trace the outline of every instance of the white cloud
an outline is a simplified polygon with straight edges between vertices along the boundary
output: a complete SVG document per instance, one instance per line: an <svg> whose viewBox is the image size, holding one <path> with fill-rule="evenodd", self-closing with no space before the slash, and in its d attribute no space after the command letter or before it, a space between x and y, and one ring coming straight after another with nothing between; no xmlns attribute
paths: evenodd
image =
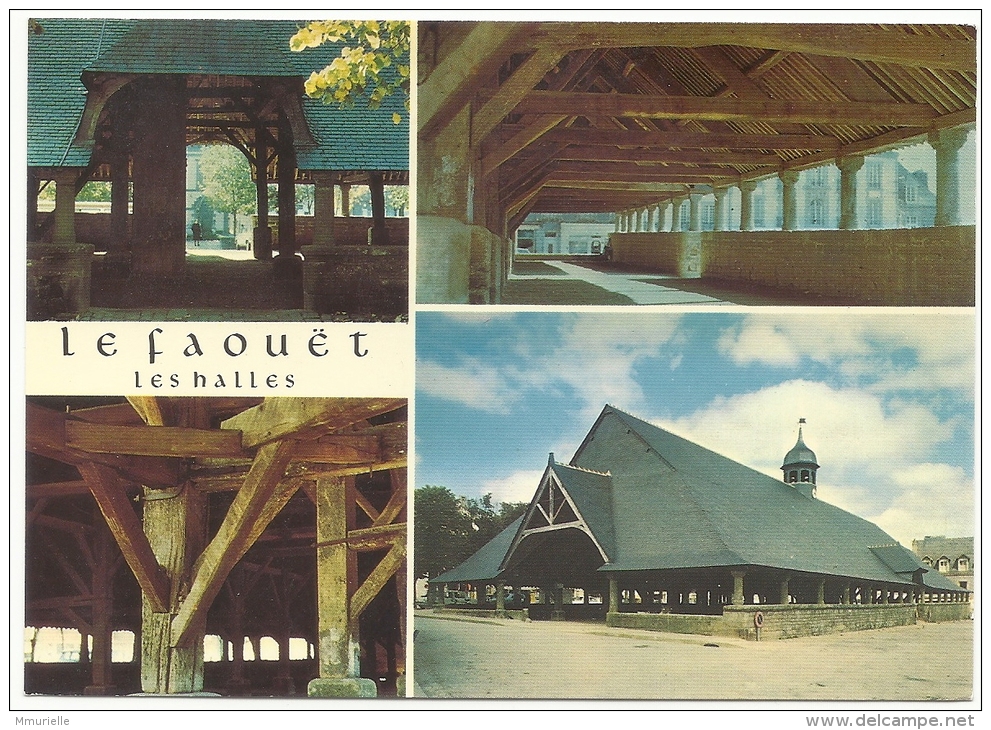
<svg viewBox="0 0 991 730"><path fill-rule="evenodd" d="M497 504L501 502L530 502L538 486L544 470L540 469L515 472L505 477L489 479L483 482L479 490L480 494L492 493L493 497L493 503Z"/></svg>
<svg viewBox="0 0 991 730"><path fill-rule="evenodd" d="M720 351L738 365L763 364L774 366L795 366L804 358L835 367L848 378L871 383L879 391L950 388L969 392L975 383L975 318L970 310L927 309L913 312L893 312L817 311L814 318L805 312L797 314L763 314L744 318L739 325L726 329L718 341Z"/></svg>
<svg viewBox="0 0 991 730"><path fill-rule="evenodd" d="M780 465L785 454L795 443L799 416L808 419L803 429L805 442L815 452L820 468L818 475L819 498L874 521L899 539L945 531L937 522L952 514L955 524L972 523L974 491L962 469L937 463L940 447L954 437L954 420L945 421L925 407L906 401L884 402L877 394L863 389L831 387L827 384L796 380L737 396L717 399L691 415L658 425L776 478L781 478Z"/></svg>
<svg viewBox="0 0 991 730"><path fill-rule="evenodd" d="M462 404L486 412L505 415L511 412L513 405L520 399L520 393L515 390L507 378L507 373L496 368L484 364L473 358L464 358L458 366L451 367L430 361L417 361L417 389L422 393Z"/></svg>

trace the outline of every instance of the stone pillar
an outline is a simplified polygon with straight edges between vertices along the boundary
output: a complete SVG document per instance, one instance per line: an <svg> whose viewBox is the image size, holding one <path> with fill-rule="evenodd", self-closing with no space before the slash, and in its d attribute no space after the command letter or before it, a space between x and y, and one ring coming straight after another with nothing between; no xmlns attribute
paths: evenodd
<svg viewBox="0 0 991 730"><path fill-rule="evenodd" d="M40 191L40 181L30 170L27 175L27 183L26 187L27 193L27 227L26 234L28 243L34 242L37 236L38 224L37 218L38 210L38 202Z"/></svg>
<svg viewBox="0 0 991 730"><path fill-rule="evenodd" d="M816 593L816 602L819 606L825 604L825 578L819 578L817 582Z"/></svg>
<svg viewBox="0 0 991 730"><path fill-rule="evenodd" d="M318 655L319 677L310 681L306 693L312 697L374 697L377 693L376 683L372 680L360 677L360 648L356 617L351 617L348 580L349 572L349 558L346 540L348 531L346 478L326 477L316 479L316 502L317 548L317 596L319 648Z"/></svg>
<svg viewBox="0 0 991 730"><path fill-rule="evenodd" d="M851 587L849 583L845 583L843 587L842 599L841 600L842 604L847 605L851 604Z"/></svg>
<svg viewBox="0 0 991 730"><path fill-rule="evenodd" d="M497 615L506 615L505 602L505 582L500 580L496 584L496 611Z"/></svg>
<svg viewBox="0 0 991 730"><path fill-rule="evenodd" d="M76 192L75 187L79 171L74 168L60 168L52 175L56 185L56 198L55 202L53 244L75 244L74 207Z"/></svg>
<svg viewBox="0 0 991 730"><path fill-rule="evenodd" d="M112 123L111 142L107 151L111 170L111 205L109 234L106 259L108 264L119 272L125 272L130 268L129 209L129 191L130 173L129 154L127 146L127 131L125 121L116 117Z"/></svg>
<svg viewBox="0 0 991 730"><path fill-rule="evenodd" d="M755 192L759 183L755 180L745 180L740 182L739 187L741 194L741 215L740 230L747 231L755 230L753 205Z"/></svg>
<svg viewBox="0 0 991 730"><path fill-rule="evenodd" d="M785 576L780 583L779 604L785 605L789 603L789 578Z"/></svg>
<svg viewBox="0 0 991 730"><path fill-rule="evenodd" d="M682 207L687 196L679 196L674 198L673 199L673 211L671 232L682 232Z"/></svg>
<svg viewBox="0 0 991 730"><path fill-rule="evenodd" d="M890 599L890 590L886 587L882 587L881 594L881 603L885 605L889 603Z"/></svg>
<svg viewBox="0 0 991 730"><path fill-rule="evenodd" d="M731 605L745 605L744 580L747 571L735 570L731 572L733 580L733 592L731 600Z"/></svg>
<svg viewBox="0 0 991 730"><path fill-rule="evenodd" d="M714 231L723 231L728 230L727 221L727 206L729 189L724 187L718 187L713 190L715 200L714 215Z"/></svg>
<svg viewBox="0 0 991 730"><path fill-rule="evenodd" d="M840 171L840 217L839 228L846 230L854 230L859 228L857 178L858 171L864 166L865 158L861 155L852 155L842 157L837 160L837 165Z"/></svg>
<svg viewBox="0 0 991 730"><path fill-rule="evenodd" d="M797 193L797 182L799 178L799 172L796 170L788 170L778 173L783 185L782 196L782 203L783 217L782 230L797 230L798 226Z"/></svg>
<svg viewBox="0 0 991 730"><path fill-rule="evenodd" d="M388 245L390 241L386 226L385 217L384 178L382 172L371 172L370 177L370 193L372 208L373 224L369 233L368 244L373 245Z"/></svg>
<svg viewBox="0 0 991 730"><path fill-rule="evenodd" d="M562 583L555 586L554 593L554 599L555 607L551 614L552 620L562 621L565 620L564 605L564 587Z"/></svg>
<svg viewBox="0 0 991 730"><path fill-rule="evenodd" d="M609 581L608 612L612 613L619 612L620 608L619 599L619 591L618 582L616 578L610 576Z"/></svg>
<svg viewBox="0 0 991 730"><path fill-rule="evenodd" d="M350 191L351 185L347 183L342 182L340 186L341 191L342 211L342 216L348 218L351 214Z"/></svg>
<svg viewBox="0 0 991 730"><path fill-rule="evenodd" d="M948 226L959 225L961 219L960 212L961 196L959 166L959 151L966 141L967 135L966 128L958 127L931 132L927 140L936 152L936 203L935 226ZM973 200L968 195L968 201Z"/></svg>
<svg viewBox="0 0 991 730"><path fill-rule="evenodd" d="M664 205L662 217L658 230L668 232L673 231L674 212L675 208L672 200L668 200Z"/></svg>
<svg viewBox="0 0 991 730"><path fill-rule="evenodd" d="M704 194L699 192L692 192L689 196L690 206L689 231L701 231L702 227L701 204Z"/></svg>
<svg viewBox="0 0 991 730"><path fill-rule="evenodd" d="M300 276L302 271L302 260L297 256L296 233L296 209L295 194L296 158L288 125L284 123L280 128L277 170L278 187L278 255L273 262L273 272L276 277L290 279Z"/></svg>
<svg viewBox="0 0 991 730"><path fill-rule="evenodd" d="M254 157L256 176L256 199L257 223L253 231L253 257L258 260L270 260L272 256L272 232L269 226L268 169L267 171L268 151L267 143L268 135L267 129L259 124L255 131L256 143L254 153Z"/></svg>
<svg viewBox="0 0 991 730"><path fill-rule="evenodd" d="M133 194L132 267L134 272L157 275L172 275L183 271L185 259L185 201L186 95L185 76L149 75L134 83L136 107L142 110L135 120L132 153Z"/></svg>
<svg viewBox="0 0 991 730"><path fill-rule="evenodd" d="M875 590L873 586L869 585L865 587L866 595L866 599L865 603L872 606L875 602Z"/></svg>
<svg viewBox="0 0 991 730"><path fill-rule="evenodd" d="M307 257L315 250L322 248L332 247L335 242L334 230L335 222L334 182L337 174L329 171L319 171L313 173L314 187L314 230L312 248L307 250Z"/></svg>

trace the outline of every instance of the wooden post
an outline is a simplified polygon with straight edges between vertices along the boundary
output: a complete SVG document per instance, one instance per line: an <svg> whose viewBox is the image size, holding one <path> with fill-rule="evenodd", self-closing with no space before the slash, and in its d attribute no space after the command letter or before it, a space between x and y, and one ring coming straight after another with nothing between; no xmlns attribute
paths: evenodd
<svg viewBox="0 0 991 730"><path fill-rule="evenodd" d="M389 245L389 237L385 221L385 207L383 174L379 172L370 172L369 177L369 185L372 208L373 224L369 234L368 243L372 245Z"/></svg>
<svg viewBox="0 0 991 730"><path fill-rule="evenodd" d="M351 620L348 574L349 560L347 542L347 486L345 477L319 478L316 483L316 504L317 554L318 637L319 641L318 660L320 676L309 683L307 695L319 697L376 697L376 685L374 681L358 677L359 665L359 645L356 627Z"/></svg>
<svg viewBox="0 0 991 730"><path fill-rule="evenodd" d="M205 634L205 620L198 623L190 640L179 646L173 646L172 619L179 611L195 561L202 553L207 540L207 498L188 482L176 493L144 488L143 528L158 562L163 567L170 583L168 612L155 612L145 595L142 599L142 663L141 680L142 690L147 693L168 694L197 692L203 690L203 638ZM210 424L208 413L201 402L188 399L177 419L179 427L207 428ZM148 425L166 425L161 422Z"/></svg>
<svg viewBox="0 0 991 730"><path fill-rule="evenodd" d="M113 539L104 524L98 524L96 537L92 548L93 556L92 590L94 599L92 624L93 648L91 658L91 684L84 689L84 695L102 696L113 693L111 625L113 606L112 593L113 559L111 551Z"/></svg>
<svg viewBox="0 0 991 730"><path fill-rule="evenodd" d="M56 198L54 216L54 223L53 244L75 244L74 209L76 193L75 186L79 171L74 168L63 168L53 173L56 187Z"/></svg>

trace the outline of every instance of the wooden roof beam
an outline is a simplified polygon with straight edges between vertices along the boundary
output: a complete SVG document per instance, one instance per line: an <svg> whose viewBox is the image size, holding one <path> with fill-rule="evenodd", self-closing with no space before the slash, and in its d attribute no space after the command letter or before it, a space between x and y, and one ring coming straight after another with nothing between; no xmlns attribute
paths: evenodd
<svg viewBox="0 0 991 730"><path fill-rule="evenodd" d="M637 94L591 94L587 93L531 91L514 111L533 114L576 115L591 117L634 117L658 119L678 119L775 122L872 126L927 127L937 115L929 105L900 103L867 103L843 101L830 101L718 98L687 96L649 96Z"/></svg>
<svg viewBox="0 0 991 730"><path fill-rule="evenodd" d="M593 129L554 129L543 136L545 140L581 145L638 146L662 149L714 149L813 150L837 150L840 142L833 136L807 134L803 135L784 134L776 135L766 135L723 133L622 131Z"/></svg>
<svg viewBox="0 0 991 730"><path fill-rule="evenodd" d="M221 429L239 430L242 434L242 445L247 449L290 436L298 437L305 431L318 428L328 432L345 428L374 416L389 412L406 405L406 399L383 398L295 398L271 398L259 405L222 422Z"/></svg>
<svg viewBox="0 0 991 730"><path fill-rule="evenodd" d="M92 453L121 454L194 458L199 457L242 457L251 455L242 448L239 432L160 426L120 426L67 421L66 426L66 442L68 447Z"/></svg>
<svg viewBox="0 0 991 730"><path fill-rule="evenodd" d="M147 537L143 531L141 523L121 482L109 468L93 462L85 462L78 465L78 469L87 483L114 537L144 594L155 612L167 612L169 604L169 581L154 555Z"/></svg>
<svg viewBox="0 0 991 730"><path fill-rule="evenodd" d="M569 118L565 115L538 115L533 122L494 149L482 158L483 175L487 175L493 171L562 122Z"/></svg>
<svg viewBox="0 0 991 730"><path fill-rule="evenodd" d="M422 137L428 138L433 136L466 105L485 79L495 73L514 50L518 50L518 34L523 33L525 25L511 23L479 23L469 32L465 39L435 66L417 89L417 112L418 134Z"/></svg>
<svg viewBox="0 0 991 730"><path fill-rule="evenodd" d="M553 43L572 49L614 47L624 48L665 46L682 48L727 45L847 58L919 68L976 71L976 41L972 39L950 39L927 35L915 35L898 30L860 24L738 23L545 23L539 33L530 33L530 44Z"/></svg>
<svg viewBox="0 0 991 730"><path fill-rule="evenodd" d="M190 640L193 627L205 619L206 613L230 572L253 542L252 535L258 531L260 517L266 513L266 507L275 495L289 465L295 445L294 441L274 441L260 447L250 470L229 509L217 533L195 563L193 579L188 593L172 622L171 646L183 646Z"/></svg>
<svg viewBox="0 0 991 730"><path fill-rule="evenodd" d="M602 145L578 146L572 145L564 148L556 156L557 160L612 161L713 165L754 165L761 166L780 165L782 160L778 155L756 152L715 152L633 148L621 148Z"/></svg>
<svg viewBox="0 0 991 730"><path fill-rule="evenodd" d="M494 95L486 101L482 107L473 114L471 130L472 145L479 144L519 102L552 69L558 64L564 54L558 49L551 47L540 47L501 85Z"/></svg>

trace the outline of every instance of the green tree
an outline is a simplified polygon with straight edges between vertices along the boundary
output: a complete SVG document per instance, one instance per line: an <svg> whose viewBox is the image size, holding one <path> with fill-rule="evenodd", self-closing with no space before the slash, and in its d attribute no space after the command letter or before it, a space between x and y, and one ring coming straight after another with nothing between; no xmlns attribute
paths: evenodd
<svg viewBox="0 0 991 730"><path fill-rule="evenodd" d="M528 503L500 503L498 507L494 505L492 495L487 494L480 498L470 498L455 494L445 487L426 486L414 492L414 568L416 577L434 577L462 563L504 529L525 511Z"/></svg>
<svg viewBox="0 0 991 730"><path fill-rule="evenodd" d="M313 98L321 99L325 103L338 103L342 108L354 105L358 99L366 98L369 108L376 109L389 96L397 92L404 93L406 106L409 110L410 70L410 24L405 21L311 21L290 39L290 49L296 52L319 46L326 42L345 42L338 57L322 70L313 72L305 83L305 92ZM393 120L397 125L401 120L401 116L394 112Z"/></svg>
<svg viewBox="0 0 991 730"><path fill-rule="evenodd" d="M250 214L255 212L256 204L256 189L251 177L249 162L243 154L229 145L212 145L205 150L201 158L200 167L203 178L203 193L215 210L229 213L234 216L234 230L237 230L237 214Z"/></svg>
<svg viewBox="0 0 991 730"><path fill-rule="evenodd" d="M459 497L446 488L428 485L414 491L414 569L416 577L434 577L460 564L468 555L468 535L472 525Z"/></svg>
<svg viewBox="0 0 991 730"><path fill-rule="evenodd" d="M402 217L406 215L406 211L409 205L409 190L408 186L402 185L396 186L385 186L384 192L387 205L393 210L396 216Z"/></svg>

